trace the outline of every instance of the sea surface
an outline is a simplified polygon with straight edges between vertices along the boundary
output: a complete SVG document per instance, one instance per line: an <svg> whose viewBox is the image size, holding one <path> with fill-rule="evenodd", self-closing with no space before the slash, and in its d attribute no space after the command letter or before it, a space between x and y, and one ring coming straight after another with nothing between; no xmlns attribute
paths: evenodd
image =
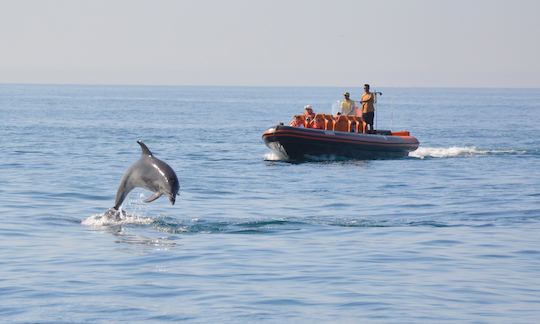
<svg viewBox="0 0 540 324"><path fill-rule="evenodd" d="M329 160L292 163L278 160L261 142L262 131L301 112L305 104L312 104L316 111L328 112L346 89L358 100L361 88L195 87L35 85L0 85L0 319L10 323L69 323L162 322L233 323L256 322L289 323L415 323L419 322L538 323L540 318L540 89L462 89L378 88L377 129L408 130L422 142L420 148L404 159L365 161ZM112 206L121 175L140 156L139 139L143 140L156 155L175 169L181 184L180 196L173 207L164 197L148 205L142 201L152 193L139 188L131 193L123 208L129 215L118 222L100 223L99 216Z"/></svg>

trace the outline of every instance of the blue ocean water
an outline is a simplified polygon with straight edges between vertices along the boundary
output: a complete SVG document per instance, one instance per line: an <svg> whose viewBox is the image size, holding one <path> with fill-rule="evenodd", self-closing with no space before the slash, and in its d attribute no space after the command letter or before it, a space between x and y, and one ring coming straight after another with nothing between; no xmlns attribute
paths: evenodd
<svg viewBox="0 0 540 324"><path fill-rule="evenodd" d="M308 102L318 111L327 111L346 89L357 99L361 89L311 88L0 85L0 317L7 322L159 322L187 320L193 322L539 322L540 310L540 89L427 89L381 88L376 121L379 129L408 130L421 141L421 147L408 158L392 160L289 163L276 160L260 139L263 131L281 121L286 122ZM148 205L141 201L151 193L136 189L123 207L131 216L121 222L103 225L94 218L111 208L122 173L140 156L136 140L143 139L157 157L171 164L180 178L181 194L174 207L164 197Z"/></svg>

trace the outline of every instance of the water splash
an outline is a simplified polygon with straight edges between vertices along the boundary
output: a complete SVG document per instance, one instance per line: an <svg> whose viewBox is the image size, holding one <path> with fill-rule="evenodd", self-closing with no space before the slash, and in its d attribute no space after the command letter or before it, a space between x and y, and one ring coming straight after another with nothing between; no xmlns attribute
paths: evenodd
<svg viewBox="0 0 540 324"><path fill-rule="evenodd" d="M296 163L303 162L336 162L354 160L350 158L336 155L332 154L318 155L304 155L303 160L291 160L285 156L273 151L264 155L264 161L276 161Z"/></svg>
<svg viewBox="0 0 540 324"><path fill-rule="evenodd" d="M120 210L112 213L110 209L101 214L92 215L81 222L84 225L98 227L128 225L147 225L154 222L153 218L145 216L148 208L148 206L143 203L145 197L144 193L135 193L129 195L126 201L125 206L121 206ZM132 198L133 196L137 196L137 198Z"/></svg>
<svg viewBox="0 0 540 324"><path fill-rule="evenodd" d="M269 152L264 155L264 160L267 161L286 161L287 159L281 155L273 151Z"/></svg>
<svg viewBox="0 0 540 324"><path fill-rule="evenodd" d="M409 153L409 157L420 158L418 159L431 158L449 158L456 157L479 156L483 155L504 154L521 154L526 153L525 151L515 150L507 149L509 150L487 150L479 149L473 146L469 147L463 147L453 146L451 147L443 147L439 148L433 147L421 147L414 151Z"/></svg>
<svg viewBox="0 0 540 324"><path fill-rule="evenodd" d="M80 223L87 226L100 227L112 226L127 225L148 225L154 222L153 218L143 216L135 214L126 213L126 212L122 210L118 212L120 213L119 217L113 217L106 213L102 214L98 214L90 216Z"/></svg>

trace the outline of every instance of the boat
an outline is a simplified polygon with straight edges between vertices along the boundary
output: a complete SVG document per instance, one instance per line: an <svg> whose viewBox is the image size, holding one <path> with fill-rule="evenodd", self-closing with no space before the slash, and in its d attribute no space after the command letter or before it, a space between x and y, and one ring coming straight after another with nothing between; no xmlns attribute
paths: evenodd
<svg viewBox="0 0 540 324"><path fill-rule="evenodd" d="M367 131L361 118L357 117L340 115L340 116L317 114L314 119L324 120L324 128L322 124L317 128L310 128L309 123L305 121L300 127L287 126L282 123L266 130L262 135L263 142L276 154L282 159L294 161L317 159L358 159L362 160L400 158L408 156L409 152L416 150L419 146L419 141L407 131L400 131L394 132L387 130L377 130ZM303 115L295 115L296 118Z"/></svg>

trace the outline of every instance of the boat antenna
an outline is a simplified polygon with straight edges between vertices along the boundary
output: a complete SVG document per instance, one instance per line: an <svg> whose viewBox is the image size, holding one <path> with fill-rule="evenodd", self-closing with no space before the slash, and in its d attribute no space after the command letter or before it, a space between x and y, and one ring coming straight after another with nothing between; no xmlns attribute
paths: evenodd
<svg viewBox="0 0 540 324"><path fill-rule="evenodd" d="M378 91L375 91L373 92L374 96L374 105L377 104L377 97L378 95L382 96L382 92ZM377 117L378 113L375 113L374 120L375 118L375 129L378 129L377 122Z"/></svg>

